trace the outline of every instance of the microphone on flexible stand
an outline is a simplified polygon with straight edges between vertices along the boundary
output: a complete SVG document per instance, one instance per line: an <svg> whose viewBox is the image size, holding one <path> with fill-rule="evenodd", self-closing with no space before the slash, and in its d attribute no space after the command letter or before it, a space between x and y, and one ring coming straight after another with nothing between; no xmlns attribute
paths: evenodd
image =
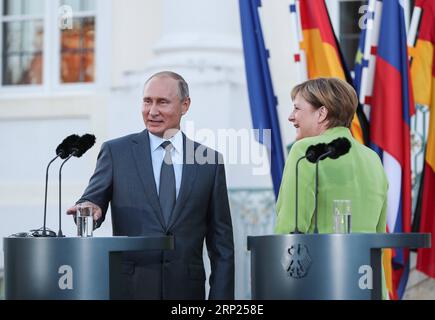
<svg viewBox="0 0 435 320"><path fill-rule="evenodd" d="M56 155L48 164L46 169L45 184L44 212L43 221L43 227L39 229L35 230L31 230L32 236L37 237L55 237L56 233L53 231L46 228L46 218L47 204L48 182L48 177L49 169L52 163L59 157L63 159L67 158L71 152L70 150L72 146L79 139L79 135L74 134L65 138L62 143L57 146L56 151Z"/></svg>
<svg viewBox="0 0 435 320"><path fill-rule="evenodd" d="M297 160L296 167L296 177L295 181L296 185L295 198L296 196L295 203L295 228L293 232L290 233L296 234L300 234L303 233L299 231L298 226L298 169L300 161L306 158L308 161L313 162L319 157L319 155L324 153L326 149L326 144L324 143L318 143L320 144L313 145L307 148L305 155L301 157Z"/></svg>
<svg viewBox="0 0 435 320"><path fill-rule="evenodd" d="M326 145L326 150L323 154L319 155L315 161L316 166L315 183L315 203L314 216L315 222L314 233L318 234L318 174L318 170L319 162L324 159L328 157L332 159L336 159L345 154L349 152L351 145L350 141L344 137L335 139ZM310 162L313 162L312 159L309 159Z"/></svg>
<svg viewBox="0 0 435 320"><path fill-rule="evenodd" d="M64 165L70 158L74 156L79 158L80 157L95 144L96 139L94 135L89 134L85 134L76 140L74 144L71 147L71 152L62 163L59 169L59 228L57 236L59 237L63 237L61 226L61 177L62 169Z"/></svg>

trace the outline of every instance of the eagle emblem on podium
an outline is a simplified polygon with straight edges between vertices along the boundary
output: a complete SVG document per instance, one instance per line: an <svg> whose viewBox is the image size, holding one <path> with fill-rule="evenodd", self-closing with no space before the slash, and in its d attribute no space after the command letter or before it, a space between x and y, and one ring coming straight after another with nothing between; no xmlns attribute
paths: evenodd
<svg viewBox="0 0 435 320"><path fill-rule="evenodd" d="M299 279L306 277L312 264L312 260L307 246L302 244L296 244L288 248L283 258L282 264L287 275L292 278Z"/></svg>

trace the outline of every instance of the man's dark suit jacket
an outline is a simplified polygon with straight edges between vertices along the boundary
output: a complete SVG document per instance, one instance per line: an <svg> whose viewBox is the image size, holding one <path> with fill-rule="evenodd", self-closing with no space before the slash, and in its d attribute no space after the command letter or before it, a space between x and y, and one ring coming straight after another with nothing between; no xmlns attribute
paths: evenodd
<svg viewBox="0 0 435 320"><path fill-rule="evenodd" d="M190 140L183 133L184 159L181 184L175 207L167 227L161 211L153 173L148 130L142 132L115 139L104 143L99 154L95 171L82 197L78 202L90 201L100 206L104 214L98 223L99 226L104 219L110 201L114 236L173 235L175 242L175 250L162 251L158 250L124 253L122 265L122 275L123 283L121 295L126 298L135 299L205 299L205 273L203 261L203 244L205 238L211 267L209 299L234 299L234 253L232 225L229 206L224 167L221 155L213 150Z"/></svg>

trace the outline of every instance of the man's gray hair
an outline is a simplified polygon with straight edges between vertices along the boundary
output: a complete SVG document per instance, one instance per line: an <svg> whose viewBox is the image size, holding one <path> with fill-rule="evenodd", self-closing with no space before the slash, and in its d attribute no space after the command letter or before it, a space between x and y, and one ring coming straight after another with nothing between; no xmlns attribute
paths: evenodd
<svg viewBox="0 0 435 320"><path fill-rule="evenodd" d="M189 98L189 88L187 83L182 76L174 72L170 71L162 71L154 74L146 80L145 85L152 79L156 77L169 77L173 79L178 81L178 94L180 98L181 101L183 101L187 98Z"/></svg>

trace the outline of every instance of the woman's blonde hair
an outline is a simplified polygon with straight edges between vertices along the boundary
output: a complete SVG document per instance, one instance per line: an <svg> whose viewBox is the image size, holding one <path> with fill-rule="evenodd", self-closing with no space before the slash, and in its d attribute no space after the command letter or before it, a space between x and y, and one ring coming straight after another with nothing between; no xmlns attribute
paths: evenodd
<svg viewBox="0 0 435 320"><path fill-rule="evenodd" d="M297 93L316 109L318 109L323 106L327 109L328 128L342 126L350 128L358 103L357 95L353 87L346 82L336 78L318 78L316 79L308 80L294 87L291 93L291 96L294 101Z"/></svg>

